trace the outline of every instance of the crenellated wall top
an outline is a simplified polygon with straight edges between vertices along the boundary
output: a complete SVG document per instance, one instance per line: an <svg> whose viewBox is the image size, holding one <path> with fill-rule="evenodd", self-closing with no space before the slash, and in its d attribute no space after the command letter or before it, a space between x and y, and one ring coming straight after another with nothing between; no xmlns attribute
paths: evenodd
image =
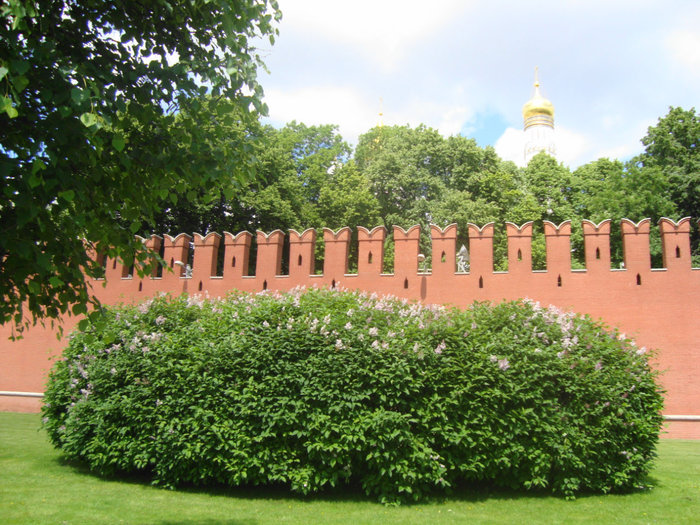
<svg viewBox="0 0 700 525"><path fill-rule="evenodd" d="M334 283L348 275L349 259L355 257L355 275L361 277L402 275L410 287L410 277L422 274L443 278L472 273L484 278L494 273L493 254L495 225L491 222L480 227L469 222L467 233L469 248L467 271L457 272L456 263L458 231L457 223L442 227L431 223L432 254L430 258L421 255L421 228L417 224L406 230L399 226L393 226L393 273L385 274L383 262L387 229L381 226L370 229L358 227L356 241L352 240L352 230L348 227L332 230L324 227L322 238L325 242L322 267L317 268L316 242L319 238L316 230L258 232L222 233L194 234L194 239L187 234L156 236L141 240L149 249L158 250L163 242L164 260L172 267L178 261L186 261L193 244L192 272L182 272L179 277L202 279L201 287L207 279L239 280L261 278L267 288L275 278L289 277L298 284L315 283L324 278ZM690 218L686 217L677 222L663 217L658 224L663 250L663 269L671 273L691 272L690 241ZM637 283L644 283L643 273L652 271L650 261L650 219L645 219L636 223L624 218L620 224L624 256L623 268L635 272ZM611 220L604 220L597 224L585 219L582 223L585 253L585 269L576 272L588 271L599 276L611 272L610 249ZM573 272L571 262L571 220L557 225L549 221L542 223L546 252L546 271L556 272L561 284L564 274ZM531 221L521 225L509 222L505 224L509 272L520 279L532 272L532 242L535 225ZM118 270L119 261L109 261L107 266L114 269L107 275L129 277L126 269Z"/></svg>

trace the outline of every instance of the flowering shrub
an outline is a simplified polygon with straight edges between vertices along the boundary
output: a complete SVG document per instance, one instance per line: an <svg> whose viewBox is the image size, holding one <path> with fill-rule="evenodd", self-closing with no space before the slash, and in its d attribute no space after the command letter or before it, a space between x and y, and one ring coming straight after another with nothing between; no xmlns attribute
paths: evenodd
<svg viewBox="0 0 700 525"><path fill-rule="evenodd" d="M311 289L283 294L235 294L222 301L195 297L157 298L136 307L114 308L101 327L74 333L64 355L52 371L45 396L44 423L53 444L99 473L145 471L160 485L219 483L232 485L282 483L305 495L329 486L355 483L384 502L419 500L432 493L448 491L463 481L482 481L501 486L526 489L545 488L570 497L580 491L606 492L632 488L642 483L654 457L660 427L662 399L644 349L592 320L526 301L496 305L476 304L466 311L416 304L368 294Z"/></svg>

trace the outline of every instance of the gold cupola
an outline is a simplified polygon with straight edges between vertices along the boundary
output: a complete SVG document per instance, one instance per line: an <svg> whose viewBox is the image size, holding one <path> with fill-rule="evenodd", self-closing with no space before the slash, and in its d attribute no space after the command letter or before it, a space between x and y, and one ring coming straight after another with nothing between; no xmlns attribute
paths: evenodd
<svg viewBox="0 0 700 525"><path fill-rule="evenodd" d="M524 104L522 111L524 123L524 130L535 125L543 125L553 127L554 123L554 107L552 103L541 95L539 88L540 84L538 78L538 71L535 67L534 95L529 101Z"/></svg>

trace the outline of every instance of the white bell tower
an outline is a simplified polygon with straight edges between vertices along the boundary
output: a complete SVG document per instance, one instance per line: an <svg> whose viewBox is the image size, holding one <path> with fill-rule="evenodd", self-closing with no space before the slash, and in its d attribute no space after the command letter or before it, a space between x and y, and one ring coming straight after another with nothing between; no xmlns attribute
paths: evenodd
<svg viewBox="0 0 700 525"><path fill-rule="evenodd" d="M532 158L538 153L543 151L555 158L556 152L554 137L554 107L552 103L541 95L537 68L535 68L534 95L523 107L524 132L525 136L524 157L526 166Z"/></svg>

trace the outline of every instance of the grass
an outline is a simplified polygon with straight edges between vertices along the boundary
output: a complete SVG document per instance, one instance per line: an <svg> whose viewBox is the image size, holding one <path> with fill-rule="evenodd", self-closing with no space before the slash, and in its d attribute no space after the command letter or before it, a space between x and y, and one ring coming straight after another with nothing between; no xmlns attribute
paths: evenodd
<svg viewBox="0 0 700 525"><path fill-rule="evenodd" d="M659 457L650 480L656 488L625 495L587 496L570 501L551 496L482 490L460 493L443 501L398 507L385 507L356 493L336 493L309 498L296 497L283 490L257 489L166 490L153 487L139 479L108 479L95 476L76 465L65 462L60 453L52 448L40 426L39 415L0 413L0 524L151 524L230 525L338 523L366 524L517 523L570 524L574 523L673 524L700 523L700 441L663 440L659 446Z"/></svg>

